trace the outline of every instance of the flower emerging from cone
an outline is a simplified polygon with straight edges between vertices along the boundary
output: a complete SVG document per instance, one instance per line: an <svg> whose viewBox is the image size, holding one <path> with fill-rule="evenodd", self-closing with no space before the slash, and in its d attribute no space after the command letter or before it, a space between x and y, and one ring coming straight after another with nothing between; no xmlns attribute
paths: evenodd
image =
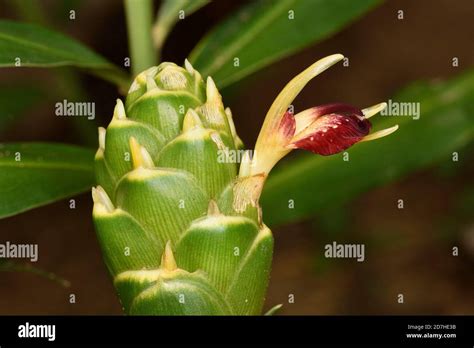
<svg viewBox="0 0 474 348"><path fill-rule="evenodd" d="M358 142L372 140L385 136L397 130L398 125L370 134L371 124L368 119L382 110L386 107L386 103L381 103L362 110L350 105L339 103L328 104L307 109L295 115L288 110L289 106L304 87L310 80L344 58L342 54L334 54L316 62L298 75L287 84L274 101L267 114L255 146L255 157L242 163L240 176L262 174L267 175L276 163L293 149L304 149L323 156L335 154L345 150Z"/></svg>

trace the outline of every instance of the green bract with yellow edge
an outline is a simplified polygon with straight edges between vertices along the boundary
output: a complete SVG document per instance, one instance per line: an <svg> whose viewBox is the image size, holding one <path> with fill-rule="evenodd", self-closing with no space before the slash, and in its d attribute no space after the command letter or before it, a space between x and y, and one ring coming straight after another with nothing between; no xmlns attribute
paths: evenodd
<svg viewBox="0 0 474 348"><path fill-rule="evenodd" d="M370 134L371 124L368 119L385 108L385 102L362 110L346 104L336 103L310 108L295 115L287 109L298 94L310 80L344 58L338 53L319 60L292 79L283 89L270 107L257 140L254 152L244 150L240 164L236 163L243 145L236 133L230 110L224 108L220 94L211 77L204 83L200 74L186 60L184 69L172 63L164 63L140 73L131 85L125 104L118 100L108 129L99 128L99 148L95 158L96 174L99 185L93 189L94 208L93 217L105 260L126 313L137 315L252 315L261 314L269 279L273 248L273 234L262 222L262 212L258 202L267 176L277 162L295 148L302 148L320 155L331 155L342 151L358 142L377 139L396 131L398 125Z"/></svg>
<svg viewBox="0 0 474 348"><path fill-rule="evenodd" d="M186 60L185 69L169 62L147 70L138 75L130 88L125 105L118 99L112 120L107 128L99 130L100 146L95 157L96 175L99 186L93 190L94 206L93 216L99 241L109 270L126 313L141 315L249 315L261 313L269 277L273 246L273 238L268 228L259 221L256 202L244 201L245 211L234 210L234 184L237 177L238 164L220 160L222 154L241 149L242 144L236 133L230 110L224 108L220 94L211 78L205 83L198 72Z"/></svg>

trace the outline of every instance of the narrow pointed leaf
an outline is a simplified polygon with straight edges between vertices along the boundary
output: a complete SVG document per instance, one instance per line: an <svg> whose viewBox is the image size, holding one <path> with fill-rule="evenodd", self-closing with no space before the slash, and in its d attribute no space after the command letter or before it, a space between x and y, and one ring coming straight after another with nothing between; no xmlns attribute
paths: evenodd
<svg viewBox="0 0 474 348"><path fill-rule="evenodd" d="M380 2L379 0L360 0L356 1L338 0L281 0L277 1L266 0L262 1L252 1L237 13L220 24L195 47L190 56L191 61L203 76L212 75L219 87L224 87L280 59L329 36L348 24Z"/></svg>
<svg viewBox="0 0 474 348"><path fill-rule="evenodd" d="M92 73L126 88L128 87L128 77L122 70L111 63L79 42L62 34L42 27L34 24L5 20L0 20L0 67L44 67L73 66L87 69Z"/></svg>
<svg viewBox="0 0 474 348"><path fill-rule="evenodd" d="M10 143L8 144L0 144L0 218L14 215L32 208L40 206L89 190L94 182L93 162L94 150L69 145L46 143Z"/></svg>

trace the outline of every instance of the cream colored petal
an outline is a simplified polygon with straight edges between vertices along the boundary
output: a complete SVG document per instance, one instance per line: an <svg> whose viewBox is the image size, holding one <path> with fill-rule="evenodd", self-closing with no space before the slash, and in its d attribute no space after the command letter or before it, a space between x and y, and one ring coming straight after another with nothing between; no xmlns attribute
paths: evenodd
<svg viewBox="0 0 474 348"><path fill-rule="evenodd" d="M387 107L387 103L383 102L369 107L362 110L363 113L366 119L367 119L373 116L382 111Z"/></svg>
<svg viewBox="0 0 474 348"><path fill-rule="evenodd" d="M281 119L291 103L310 80L344 58L343 54L334 54L321 59L316 62L292 79L282 90L272 104L267 114L256 143L255 151L258 155L259 160L253 168L252 173L256 174L261 172L268 173L275 164L285 155L290 151L284 149L289 139L285 139L279 134L278 129Z"/></svg>
<svg viewBox="0 0 474 348"><path fill-rule="evenodd" d="M344 56L340 54L334 54L321 59L316 62L292 79L282 90L272 104L265 118L265 120L257 140L257 146L261 143L265 143L265 139L269 134L269 130L278 127L281 118L296 97L310 80L344 58Z"/></svg>
<svg viewBox="0 0 474 348"><path fill-rule="evenodd" d="M295 131L295 135L299 133L310 125L314 120L315 119L314 112L313 108L311 108L300 112L294 116L295 118L296 127Z"/></svg>
<svg viewBox="0 0 474 348"><path fill-rule="evenodd" d="M360 142L367 141L369 141L384 137L396 131L399 127L400 126L396 125L395 126L382 130L372 133L366 136L360 140Z"/></svg>

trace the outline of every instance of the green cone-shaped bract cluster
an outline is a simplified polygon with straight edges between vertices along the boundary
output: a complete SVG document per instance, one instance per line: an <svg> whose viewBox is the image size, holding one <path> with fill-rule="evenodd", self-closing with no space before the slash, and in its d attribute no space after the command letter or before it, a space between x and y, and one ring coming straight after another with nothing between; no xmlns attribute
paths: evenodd
<svg viewBox="0 0 474 348"><path fill-rule="evenodd" d="M262 224L257 201L264 180L251 179L242 186L242 178L237 178L238 164L227 154L234 153L243 146L236 133L230 110L224 108L221 97L211 78L204 83L199 73L186 61L185 69L169 62L149 69L137 76L127 94L125 105L119 100L108 128L99 130L99 147L95 160L98 187L93 189L94 207L93 215L99 241L125 311L130 314L145 315L248 315L261 313L269 275L273 246L273 239L270 231Z"/></svg>

